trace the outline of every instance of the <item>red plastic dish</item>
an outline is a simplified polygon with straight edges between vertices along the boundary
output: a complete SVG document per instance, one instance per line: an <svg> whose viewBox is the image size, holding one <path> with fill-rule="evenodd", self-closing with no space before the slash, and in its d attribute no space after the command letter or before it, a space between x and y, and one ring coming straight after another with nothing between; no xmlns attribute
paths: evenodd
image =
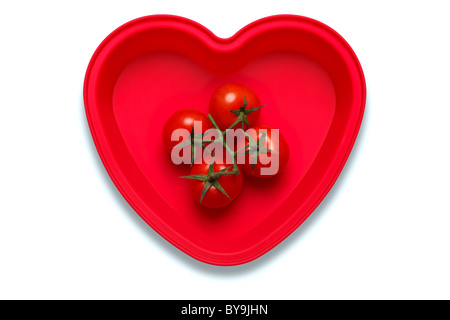
<svg viewBox="0 0 450 320"><path fill-rule="evenodd" d="M237 265L256 259L274 247L289 235L311 214L333 185L344 165L355 141L362 120L365 103L365 84L363 72L355 54L345 40L331 28L317 21L305 17L290 15L271 16L251 23L228 39L219 38L198 23L181 17L165 15L156 15L136 19L116 29L102 42L92 57L85 76L84 99L86 112L93 139L103 163L117 188L142 219L162 236L185 253L203 262L216 265ZM189 181L177 178L188 173L188 168L172 164L162 144L161 133L164 122L177 108L194 107L207 114L209 98L216 87L229 82L243 83L257 92L264 107L259 123L280 129L291 147L291 156L286 169L280 177L260 180L246 176L242 193L232 204L218 211L201 208L190 196L187 185Z"/></svg>

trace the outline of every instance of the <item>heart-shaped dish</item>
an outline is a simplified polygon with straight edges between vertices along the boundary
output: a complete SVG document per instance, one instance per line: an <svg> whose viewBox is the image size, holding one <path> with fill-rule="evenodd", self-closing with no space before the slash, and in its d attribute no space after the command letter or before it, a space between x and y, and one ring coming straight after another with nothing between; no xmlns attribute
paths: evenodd
<svg viewBox="0 0 450 320"><path fill-rule="evenodd" d="M87 118L95 145L106 169L119 191L142 219L168 241L187 254L203 262L216 265L237 265L256 259L274 247L295 230L314 210L332 187L343 167L354 144L364 113L366 88L362 69L354 52L344 39L328 26L312 19L293 15L280 15L263 18L248 25L228 39L219 38L200 24L182 17L166 15L154 15L140 18L124 24L109 35L96 50L87 69L84 86L84 99ZM211 94L218 86L229 82L245 84L255 90L264 106L259 123L280 129L290 146L290 159L286 169L279 177L259 179L246 176L242 193L231 205L219 210L204 209L189 196L187 181L178 177L188 174L188 168L174 165L162 144L161 133L165 120L177 109L188 107L196 108L208 115L208 105Z"/></svg>

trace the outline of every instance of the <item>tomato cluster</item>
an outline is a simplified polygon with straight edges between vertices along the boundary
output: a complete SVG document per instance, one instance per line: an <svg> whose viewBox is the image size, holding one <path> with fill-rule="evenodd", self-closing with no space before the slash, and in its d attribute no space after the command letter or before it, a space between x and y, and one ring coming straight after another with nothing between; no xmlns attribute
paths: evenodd
<svg viewBox="0 0 450 320"><path fill-rule="evenodd" d="M203 206L210 208L217 208L225 206L233 201L241 191L243 183L243 173L250 176L262 178L275 176L281 173L287 164L289 157L289 148L287 142L278 129L267 126L257 125L262 109L259 98L253 90L245 86L237 84L225 84L217 89L211 96L208 116L195 109L187 108L176 111L166 122L163 129L163 142L167 151L171 153L172 161L177 164L186 163L190 165L190 174L181 178L190 179L190 190L194 199Z"/></svg>

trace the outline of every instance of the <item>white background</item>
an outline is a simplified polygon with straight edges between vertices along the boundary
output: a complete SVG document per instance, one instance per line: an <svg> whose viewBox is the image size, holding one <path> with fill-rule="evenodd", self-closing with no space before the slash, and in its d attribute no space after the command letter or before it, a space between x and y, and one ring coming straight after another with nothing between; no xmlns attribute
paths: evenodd
<svg viewBox="0 0 450 320"><path fill-rule="evenodd" d="M0 299L450 299L450 186L450 101L450 25L448 1L183 1L110 1L1 1L0 9ZM278 13L305 15L328 24L346 38L358 56L365 72L368 93L366 111L359 137L347 164L332 191L308 220L283 243L256 261L236 267L211 266L194 260L169 244L145 224L125 202L108 177L95 150L85 118L82 94L84 75L89 59L98 45L113 29L134 18L157 13L177 14L198 21L222 37L228 37L253 20Z"/></svg>

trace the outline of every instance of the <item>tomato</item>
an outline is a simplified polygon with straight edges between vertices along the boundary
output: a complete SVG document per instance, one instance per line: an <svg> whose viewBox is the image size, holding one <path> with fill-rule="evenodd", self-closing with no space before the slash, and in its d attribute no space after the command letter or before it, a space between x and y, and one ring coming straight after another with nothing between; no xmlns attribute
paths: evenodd
<svg viewBox="0 0 450 320"><path fill-rule="evenodd" d="M268 177L275 176L281 173L286 166L289 158L289 145L278 129L278 134L270 126L257 126L247 130L246 133L252 139L246 138L246 144L247 148L238 153L238 163L240 168L248 175L256 177Z"/></svg>
<svg viewBox="0 0 450 320"><path fill-rule="evenodd" d="M218 88L212 95L210 100L209 111L217 125L221 130L225 130L229 128L234 124L233 128L241 128L246 129L254 125L259 117L261 112L260 107L261 109L260 101L256 93L248 87L238 84L225 84Z"/></svg>
<svg viewBox="0 0 450 320"><path fill-rule="evenodd" d="M168 152L172 153L172 156L178 159L182 159L183 151L181 150L174 150L174 147L182 142L184 138L180 137L178 141L172 141L172 136L173 132L177 129L184 129L191 133L194 127L194 134L198 135L205 132L207 130L213 128L212 124L206 115L199 111L195 109L189 108L185 108L177 111L169 117L165 124L163 128L162 136L163 142L165 148ZM201 129L197 126L194 125L195 120L201 122ZM196 155L199 152L195 152Z"/></svg>
<svg viewBox="0 0 450 320"><path fill-rule="evenodd" d="M190 171L190 175L182 178L190 178L190 190L193 197L197 202L206 207L211 208L218 208L223 207L229 204L238 196L241 191L243 183L243 177L242 173L220 175L220 171L230 173L232 167L230 164L214 162L214 158L211 162L204 161L200 164L194 164Z"/></svg>

